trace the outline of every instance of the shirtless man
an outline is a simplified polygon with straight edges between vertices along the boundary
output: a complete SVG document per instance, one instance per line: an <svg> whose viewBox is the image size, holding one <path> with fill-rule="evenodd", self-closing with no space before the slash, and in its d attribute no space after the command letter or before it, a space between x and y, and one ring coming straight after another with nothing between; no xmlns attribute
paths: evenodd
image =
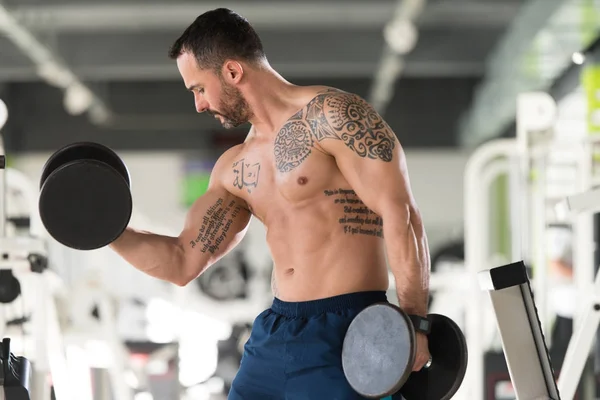
<svg viewBox="0 0 600 400"><path fill-rule="evenodd" d="M409 314L427 316L429 257L427 240L419 211L412 195L403 151L394 133L371 106L357 95L332 88L317 86L297 86L287 81L268 64L259 36L244 18L227 9L216 9L200 15L173 44L169 56L175 60L186 87L193 95L197 111L216 117L226 129L250 122L251 128L244 143L225 151L215 165L207 192L191 206L182 233L177 237L168 237L129 228L110 246L133 266L150 275L183 286L195 279L242 240L252 216L260 220L267 229L267 240L274 262L275 297L272 306L257 317L246 345L240 368L229 393L229 399L274 399L349 400L362 398L349 387L341 367L341 349L346 330L356 314L370 304L387 300L388 264L394 275L400 307ZM418 332L415 371L429 360L427 337Z"/></svg>

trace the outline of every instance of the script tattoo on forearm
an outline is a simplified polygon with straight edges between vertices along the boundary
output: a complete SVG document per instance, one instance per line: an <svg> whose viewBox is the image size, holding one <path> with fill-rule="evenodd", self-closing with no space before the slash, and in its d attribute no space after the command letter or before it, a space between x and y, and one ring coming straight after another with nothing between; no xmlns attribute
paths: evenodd
<svg viewBox="0 0 600 400"><path fill-rule="evenodd" d="M260 163L250 163L246 161L243 158L235 162L234 162L232 167L234 175L234 179L233 186L241 190L245 188L248 193L252 193L252 189L257 187L258 185L260 169Z"/></svg>
<svg viewBox="0 0 600 400"><path fill-rule="evenodd" d="M383 221L381 217L371 210L359 199L354 190L338 188L340 189L326 190L324 192L325 196L333 198L334 204L339 204L344 214L338 219L338 223L342 226L345 234L352 235L362 235L373 236L383 238Z"/></svg>
<svg viewBox="0 0 600 400"><path fill-rule="evenodd" d="M371 105L358 96L335 89L329 89L320 93L308 103L306 107L289 119L279 132L275 140L274 152L277 169L281 172L289 172L301 164L311 153L315 141L320 142L327 139L340 140L357 155L361 157L389 162L393 160L393 150L395 146L395 136L391 129Z"/></svg>
<svg viewBox="0 0 600 400"><path fill-rule="evenodd" d="M219 246L225 239L235 219L244 208L233 200L226 204L224 199L219 198L207 211L203 219L196 238L190 241L191 247L204 253L208 252L214 254L219 250Z"/></svg>

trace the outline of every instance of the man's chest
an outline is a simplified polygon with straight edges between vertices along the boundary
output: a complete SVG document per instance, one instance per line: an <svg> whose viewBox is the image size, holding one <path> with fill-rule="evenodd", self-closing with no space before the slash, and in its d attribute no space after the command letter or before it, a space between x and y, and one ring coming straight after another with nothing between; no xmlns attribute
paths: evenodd
<svg viewBox="0 0 600 400"><path fill-rule="evenodd" d="M251 145L237 156L224 176L223 184L235 195L245 200L251 208L254 214L262 219L270 211L287 206L292 206L323 194L324 190L330 189L333 179L339 174L334 159L314 149L308 154L302 154L287 146L284 148L292 154L288 158L289 162L283 162L281 155L282 145L277 143L277 138L274 142L255 146Z"/></svg>

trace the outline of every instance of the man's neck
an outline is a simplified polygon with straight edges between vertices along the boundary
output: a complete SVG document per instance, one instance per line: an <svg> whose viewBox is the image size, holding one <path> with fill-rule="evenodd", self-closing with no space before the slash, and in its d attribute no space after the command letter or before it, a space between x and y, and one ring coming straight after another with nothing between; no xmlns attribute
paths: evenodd
<svg viewBox="0 0 600 400"><path fill-rule="evenodd" d="M290 115L286 115L294 112L296 107L295 94L298 87L290 83L269 67L261 70L255 70L244 91L244 95L253 112L253 116L249 121L257 131L265 134L272 133L280 127Z"/></svg>

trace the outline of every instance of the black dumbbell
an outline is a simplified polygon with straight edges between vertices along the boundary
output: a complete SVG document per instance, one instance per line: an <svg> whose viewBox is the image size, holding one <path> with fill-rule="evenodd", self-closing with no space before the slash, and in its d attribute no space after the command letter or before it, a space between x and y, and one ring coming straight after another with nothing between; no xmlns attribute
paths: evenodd
<svg viewBox="0 0 600 400"><path fill-rule="evenodd" d="M342 352L342 363L347 380L355 391L366 398L379 399L400 394L407 400L446 400L451 398L461 386L467 367L467 347L465 337L456 323L446 316L431 313L426 317L429 323L428 344L431 357L428 363L420 371L412 372L416 354L416 334L412 319L397 306L387 303L377 303L366 308L353 319L345 336Z"/></svg>
<svg viewBox="0 0 600 400"><path fill-rule="evenodd" d="M40 184L39 209L42 222L50 235L59 242L68 247L80 250L92 250L106 246L119 237L127 226L131 217L133 207L129 173L125 164L115 152L103 145L91 142L80 142L63 147L50 157L43 168Z"/></svg>

